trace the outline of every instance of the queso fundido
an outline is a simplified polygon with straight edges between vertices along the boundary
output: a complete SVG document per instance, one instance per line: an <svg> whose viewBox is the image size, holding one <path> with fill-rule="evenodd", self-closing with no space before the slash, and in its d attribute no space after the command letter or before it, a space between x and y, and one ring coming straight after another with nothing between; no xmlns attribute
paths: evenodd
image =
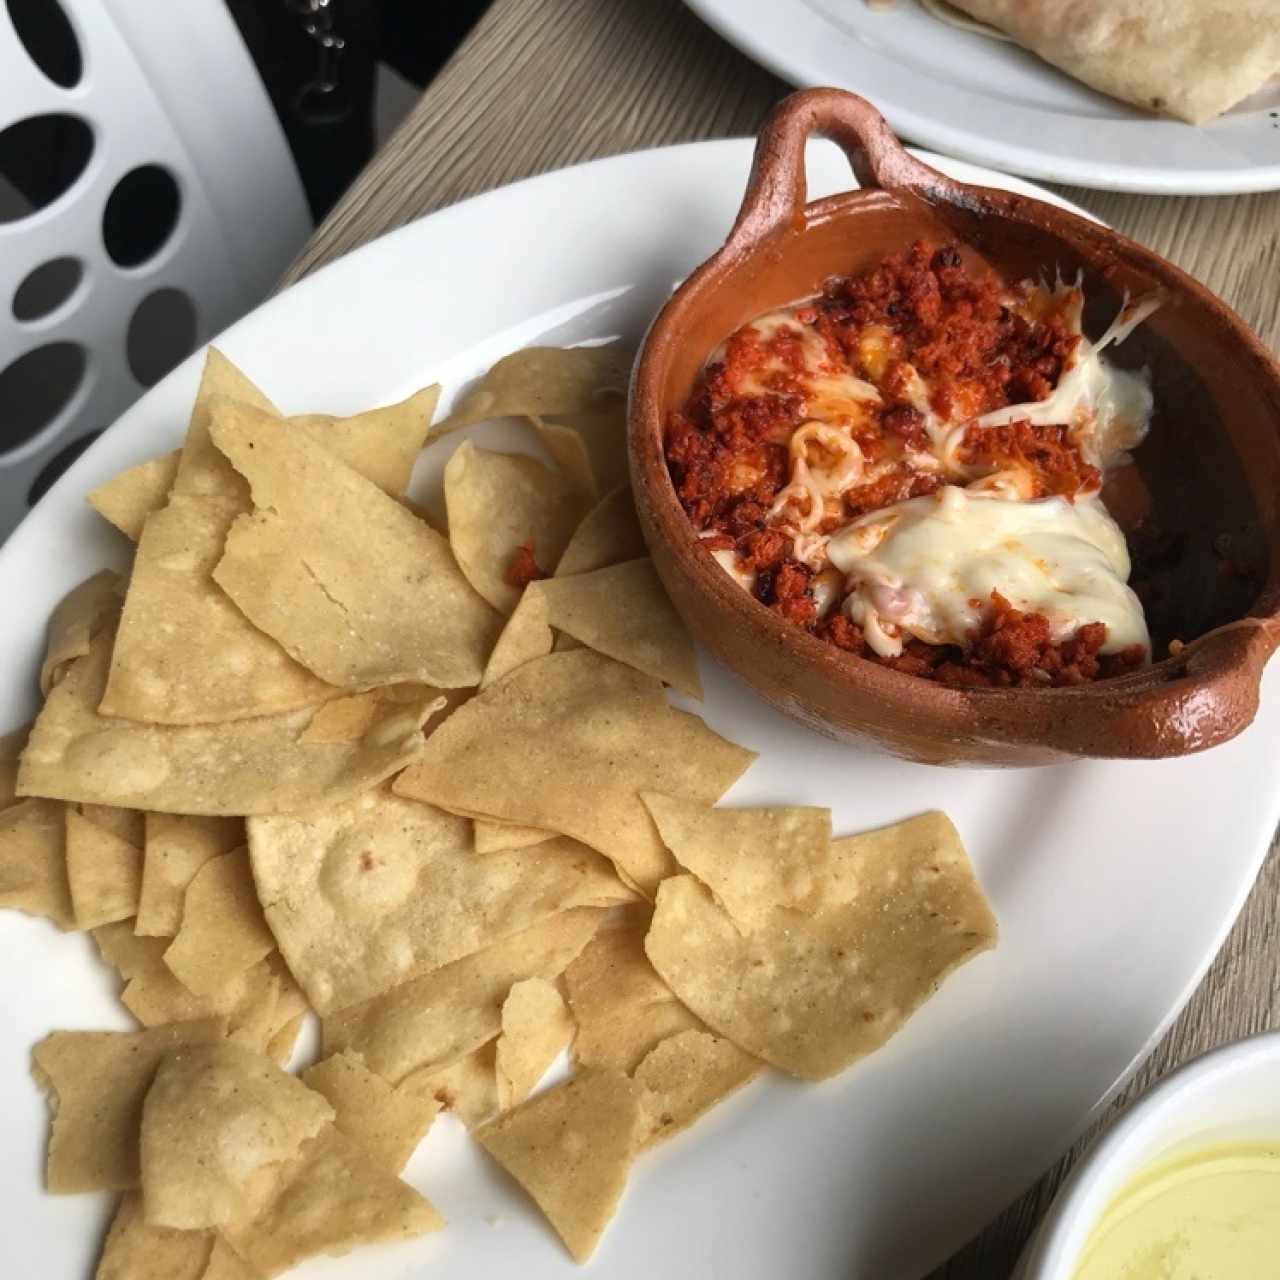
<svg viewBox="0 0 1280 1280"><path fill-rule="evenodd" d="M1076 284L1007 284L957 246L917 244L861 276L830 280L820 296L762 315L734 332L709 358L686 405L667 423L666 458L680 501L709 553L760 602L842 649L903 672L954 684L1008 686L1071 685L1125 673L1148 663L1152 651L1141 604L1129 585L1130 563L1125 538L1099 497L1106 473L1123 465L1147 432L1153 401L1145 377L1112 367L1100 356L1154 310L1154 298L1129 303L1096 343L1082 333L1083 294Z"/></svg>

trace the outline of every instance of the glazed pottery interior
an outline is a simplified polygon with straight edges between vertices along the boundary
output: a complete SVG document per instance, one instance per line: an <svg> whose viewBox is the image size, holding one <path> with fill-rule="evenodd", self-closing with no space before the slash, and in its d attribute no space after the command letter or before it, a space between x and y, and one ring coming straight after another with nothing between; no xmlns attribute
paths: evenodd
<svg viewBox="0 0 1280 1280"><path fill-rule="evenodd" d="M816 90L787 99L765 130L743 213L725 249L689 279L656 320L637 363L632 406L633 469L642 520L667 587L703 642L767 698L830 734L875 740L904 755L940 763L1036 763L1066 755L1166 756L1203 748L1237 733L1252 717L1261 667L1276 642L1277 567L1280 563L1280 383L1274 362L1234 315L1176 268L1128 241L1063 211L1023 197L954 183L906 155L868 104L833 90ZM956 241L1011 282L1027 278L1081 280L1087 302L1085 332L1097 339L1126 300L1161 293L1162 306L1107 356L1120 367L1150 369L1156 410L1147 440L1103 494L1128 535L1135 562L1132 581L1144 602L1158 660L1172 641L1188 643L1252 613L1265 619L1223 631L1138 675L1075 689L965 690L943 688L841 653L782 622L743 593L698 546L665 472L660 434L671 410L684 403L708 354L733 330L767 310L816 294L831 276L858 274L917 240ZM808 204L799 218L782 217L804 174L794 152L811 129L836 136L865 177L893 189L871 189ZM805 97L817 102L803 129Z"/></svg>

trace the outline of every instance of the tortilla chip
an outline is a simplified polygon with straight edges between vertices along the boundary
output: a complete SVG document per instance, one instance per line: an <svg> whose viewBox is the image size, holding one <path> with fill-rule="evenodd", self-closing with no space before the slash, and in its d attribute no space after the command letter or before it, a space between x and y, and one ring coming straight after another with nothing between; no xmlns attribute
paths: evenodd
<svg viewBox="0 0 1280 1280"><path fill-rule="evenodd" d="M647 549L635 510L634 499L629 485L623 484L610 491L586 514L571 538L555 569L555 577L583 574L646 556Z"/></svg>
<svg viewBox="0 0 1280 1280"><path fill-rule="evenodd" d="M261 1274L255 1270L244 1260L220 1237L215 1237L207 1267L199 1280L262 1280Z"/></svg>
<svg viewBox="0 0 1280 1280"><path fill-rule="evenodd" d="M578 575L554 578L538 585L552 625L593 649L637 669L700 700L702 692L692 640L661 585L651 561L644 558Z"/></svg>
<svg viewBox="0 0 1280 1280"><path fill-rule="evenodd" d="M525 589L502 631L486 665L480 684L482 690L501 679L522 664L550 653L552 648L552 634L549 624L546 597L541 593L539 582L531 582Z"/></svg>
<svg viewBox="0 0 1280 1280"><path fill-rule="evenodd" d="M195 995L208 996L224 989L276 947L256 892L247 849L241 848L209 860L194 876L186 891L181 927L164 954L164 961L177 978Z"/></svg>
<svg viewBox="0 0 1280 1280"><path fill-rule="evenodd" d="M433 705L388 706L386 716L357 744L305 745L297 741L312 717L309 710L215 726L164 727L110 719L95 711L105 683L112 638L104 634L96 638L90 654L77 662L52 692L36 722L19 770L19 790L24 794L130 806L138 809L182 814L235 815L300 810L337 802L377 784L412 760L424 745L420 729Z"/></svg>
<svg viewBox="0 0 1280 1280"><path fill-rule="evenodd" d="M240 984L245 994L229 1017L227 1040L259 1054L265 1054L269 1043L284 1020L277 1011L280 1001L280 981L270 969L266 962L262 961L248 969L233 985Z"/></svg>
<svg viewBox="0 0 1280 1280"><path fill-rule="evenodd" d="M478 818L473 820L475 848L477 855L531 847L556 838L556 833L543 829Z"/></svg>
<svg viewBox="0 0 1280 1280"><path fill-rule="evenodd" d="M106 688L99 709L103 715L166 725L215 723L277 713L320 703L337 692L295 661L269 636L260 631L219 588L212 576L232 527L243 508L227 500L174 495L169 504L149 517L139 542Z"/></svg>
<svg viewBox="0 0 1280 1280"><path fill-rule="evenodd" d="M359 1144L383 1167L394 1173L401 1171L430 1127L441 1104L429 1094L405 1088L395 1089L381 1077L368 1070L359 1054L341 1053L330 1057L304 1071L302 1077L307 1086L323 1095L334 1108L336 1127Z"/></svg>
<svg viewBox="0 0 1280 1280"><path fill-rule="evenodd" d="M356 1143L331 1125L305 1144L296 1158L286 1166L269 1207L253 1221L228 1225L223 1232L235 1252L265 1276L274 1276L317 1254L341 1255L362 1244L409 1239L441 1228L445 1222L427 1200L402 1181L386 1171Z"/></svg>
<svg viewBox="0 0 1280 1280"><path fill-rule="evenodd" d="M211 411L228 402L203 386L195 414L187 449L198 448L203 482L191 489L177 483L175 498L151 517L151 532L142 538L122 630L122 641L104 708L105 712L160 723L200 723L267 714L317 702L331 691L296 665L234 608L210 578L235 517L249 510L248 488L216 449L216 463L207 457ZM347 419L326 419L290 432L263 400L248 398L247 413L258 407L281 435L304 435L393 493L402 493L425 432L435 394L431 388L398 405ZM216 363L212 354L205 382Z"/></svg>
<svg viewBox="0 0 1280 1280"><path fill-rule="evenodd" d="M430 386L396 404L343 419L327 414L293 415L284 420L357 469L393 497L403 495L422 445L439 395L439 386ZM139 540L147 516L165 506L178 466L181 449L136 465L90 492L88 500L100 514L134 542Z"/></svg>
<svg viewBox="0 0 1280 1280"><path fill-rule="evenodd" d="M398 1091L419 1093L433 1100L441 1109L453 1115L471 1130L491 1120L499 1111L496 1075L496 1040L491 1040L443 1069L430 1069L412 1073L400 1085Z"/></svg>
<svg viewBox="0 0 1280 1280"><path fill-rule="evenodd" d="M204 499L214 498L228 500L238 510L248 509L248 486L214 444L210 432L213 399L224 397L249 405L264 413L278 417L278 410L254 384L216 348L210 346L174 479L172 493Z"/></svg>
<svg viewBox="0 0 1280 1280"><path fill-rule="evenodd" d="M531 544L535 560L547 573L555 565L586 510L586 500L574 481L527 456L479 450L468 440L455 451L445 468L444 489L448 513L449 543L463 573L478 593L504 614L513 612L522 591L507 578L517 551L522 545Z"/></svg>
<svg viewBox="0 0 1280 1280"><path fill-rule="evenodd" d="M544 978L530 978L513 985L502 1008L501 1020L502 1032L495 1044L495 1071L498 1108L506 1110L522 1102L542 1079L549 1067L573 1036L574 1022L556 985Z"/></svg>
<svg viewBox="0 0 1280 1280"><path fill-rule="evenodd" d="M65 805L41 799L27 799L0 810L0 907L15 908L28 914L44 916L64 930L77 928L67 874L65 847Z"/></svg>
<svg viewBox="0 0 1280 1280"><path fill-rule="evenodd" d="M286 1023L268 1040L265 1051L268 1056L282 1067L288 1066L295 1052L297 1039L304 1022L304 1015L299 1015Z"/></svg>
<svg viewBox="0 0 1280 1280"><path fill-rule="evenodd" d="M144 1218L141 1195L130 1191L120 1199L95 1274L95 1280L206 1280L214 1239L212 1233L178 1231L149 1224Z"/></svg>
<svg viewBox="0 0 1280 1280"><path fill-rule="evenodd" d="M87 496L88 503L134 543L140 539L147 516L165 505L177 471L181 449L173 451L133 466L91 491Z"/></svg>
<svg viewBox="0 0 1280 1280"><path fill-rule="evenodd" d="M512 985L527 977L554 978L584 948L606 912L598 909L580 908L563 912L497 944L426 975L403 984L374 999L326 1017L323 1022L325 1053L353 1050L362 1054L369 1069L396 1085L412 1073L441 1070L496 1037L501 1031L501 1007Z"/></svg>
<svg viewBox="0 0 1280 1280"><path fill-rule="evenodd" d="M567 426L581 436L599 492L608 492L629 481L629 464L626 438L627 424L625 398L611 399L603 408L587 412L555 415L543 420L544 425Z"/></svg>
<svg viewBox="0 0 1280 1280"><path fill-rule="evenodd" d="M333 1119L334 1111L326 1099L261 1056L237 1045L226 1043L183 1048L164 1055L146 1096L140 1130L141 1180L147 1222L186 1231L220 1226L254 1216L269 1203L274 1182L273 1170L297 1155L303 1145Z"/></svg>
<svg viewBox="0 0 1280 1280"><path fill-rule="evenodd" d="M248 969L225 988L203 998L192 994L172 973L162 959L169 939L137 936L130 921L125 920L95 928L91 933L103 959L117 970L126 983L120 999L142 1026L148 1027L212 1017L226 1017L229 1033L242 1040L247 1032L252 1046L260 1049L284 1018L278 1015L280 980L266 959Z"/></svg>
<svg viewBox="0 0 1280 1280"><path fill-rule="evenodd" d="M564 982L577 1031L573 1046L574 1059L580 1066L616 1069L629 1073L662 1041L687 1030L705 1030L704 1024L673 993L654 970L643 948L650 917L647 911L642 918L632 917L612 927L602 929L564 972Z"/></svg>
<svg viewBox="0 0 1280 1280"><path fill-rule="evenodd" d="M687 1128L704 1113L753 1078L762 1068L763 1064L727 1040L703 1031L687 1030L660 1042L635 1069L634 1080L642 1089L639 1149L647 1149Z"/></svg>
<svg viewBox="0 0 1280 1280"><path fill-rule="evenodd" d="M611 1071L588 1072L531 1099L475 1132L476 1140L529 1192L578 1263L586 1262L595 1249L621 1198L635 1149L640 1119L640 1090L625 1074Z"/></svg>
<svg viewBox="0 0 1280 1280"><path fill-rule="evenodd" d="M472 424L500 417L588 413L613 403L623 404L626 396L627 368L623 354L616 345L585 348L530 347L503 357L459 399L452 413L433 427L429 435L433 438Z"/></svg>
<svg viewBox="0 0 1280 1280"><path fill-rule="evenodd" d="M828 809L805 807L718 809L680 798L645 792L640 796L656 823L660 836L681 866L699 877L735 922L747 931L767 922L774 907L792 907L810 913L821 904L830 870L831 815Z"/></svg>
<svg viewBox="0 0 1280 1280"><path fill-rule="evenodd" d="M578 650L529 661L458 709L431 736L420 760L395 780L394 791L453 810L559 831L606 853L627 881L648 894L676 868L637 794L652 789L714 803L745 770L755 754L722 739L697 718L669 707L657 682L590 650Z"/></svg>
<svg viewBox="0 0 1280 1280"><path fill-rule="evenodd" d="M287 425L301 430L311 439L363 475L390 496L398 498L404 494L425 439L440 393L438 384L417 391L403 401L346 418L312 414L288 417Z"/></svg>
<svg viewBox="0 0 1280 1280"><path fill-rule="evenodd" d="M668 879L661 887L646 947L651 962L682 1000L717 1031L755 1055L803 1078L821 1080L882 1045L958 966L995 944L996 925L957 835L940 814L892 829L859 846L860 837L837 842L848 877L846 902L811 916L777 907L768 923L744 937L694 876Z"/></svg>
<svg viewBox="0 0 1280 1280"><path fill-rule="evenodd" d="M320 706L299 740L305 744L327 744L359 741L377 719L382 709L382 700L375 691L335 699Z"/></svg>
<svg viewBox="0 0 1280 1280"><path fill-rule="evenodd" d="M46 1188L54 1195L99 1190L126 1190L138 1186L140 1169L138 1137L144 1100L160 1060L170 1051L221 1040L227 1026L223 1020L211 1019L167 1025L136 1032L57 1031L47 1036L33 1048L33 1076L50 1097L52 1132L48 1147Z"/></svg>
<svg viewBox="0 0 1280 1280"><path fill-rule="evenodd" d="M77 806L81 815L95 825L111 833L139 850L143 850L145 843L145 813L135 809L92 803L84 803Z"/></svg>
<svg viewBox="0 0 1280 1280"><path fill-rule="evenodd" d="M145 853L135 932L145 936L175 936L181 923L185 892L195 874L213 857L229 852L246 841L244 821L237 817L216 817L147 813L145 821Z"/></svg>
<svg viewBox="0 0 1280 1280"><path fill-rule="evenodd" d="M946 915L969 915L989 939L987 946L994 946L997 925L972 868L958 831L944 812L930 811L894 824L834 840L830 850L830 868L822 890L822 910L865 906L869 888L890 900L899 893L898 882L906 872L913 877L912 889L932 906L943 903ZM903 898L894 901L899 910L907 911L909 903Z"/></svg>
<svg viewBox="0 0 1280 1280"><path fill-rule="evenodd" d="M257 510L236 520L212 577L245 614L307 668L338 688L365 689L406 680L453 688L477 685L501 622L470 588L440 535L332 454L303 437L279 429L269 416L233 404L216 410L211 433L218 445L251 482Z"/></svg>
<svg viewBox="0 0 1280 1280"><path fill-rule="evenodd" d="M77 928L85 930L133 917L136 913L142 873L142 851L89 821L70 807L65 812L65 851L66 871Z"/></svg>
<svg viewBox="0 0 1280 1280"><path fill-rule="evenodd" d="M16 787L19 759L28 739L31 725L26 725L0 737L0 809L5 809L16 802Z"/></svg>
<svg viewBox="0 0 1280 1280"><path fill-rule="evenodd" d="M598 496L598 489L590 455L583 436L570 426L548 421L536 416L530 419L543 446L561 472L565 474L586 497L595 500Z"/></svg>
<svg viewBox="0 0 1280 1280"><path fill-rule="evenodd" d="M120 607L122 599L122 578L113 571L104 570L78 584L57 605L49 619L46 657L41 668L39 680L41 692L47 695L51 687L66 674L66 669L73 660L88 653L92 636L112 619Z"/></svg>
<svg viewBox="0 0 1280 1280"><path fill-rule="evenodd" d="M289 965L317 1010L324 1014L372 998L397 985L491 945L569 907L611 905L632 898L606 860L587 847L562 837L531 850L511 850L480 858L474 854L471 821L378 788L343 804L307 815L253 818L248 825L254 878L267 921Z"/></svg>

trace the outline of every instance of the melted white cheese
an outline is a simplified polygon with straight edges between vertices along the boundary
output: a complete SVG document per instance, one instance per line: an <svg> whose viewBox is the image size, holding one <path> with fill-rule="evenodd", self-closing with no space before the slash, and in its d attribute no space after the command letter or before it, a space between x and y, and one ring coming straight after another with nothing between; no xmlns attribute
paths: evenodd
<svg viewBox="0 0 1280 1280"><path fill-rule="evenodd" d="M964 645L981 620L994 590L1018 609L1047 616L1054 642L1068 638L1084 623L1101 622L1108 626L1104 654L1149 642L1141 604L1126 582L1131 567L1123 534L1095 496L1072 501L1058 497L1024 503L949 486L932 496L909 500L864 516L831 538L827 548L829 561L845 574L850 593L843 605L851 620L863 628L868 644L882 656L897 656L907 634L932 644Z"/></svg>
<svg viewBox="0 0 1280 1280"><path fill-rule="evenodd" d="M1147 372L1124 371L1102 360L1100 353L1110 345L1118 345L1161 304L1162 296L1154 294L1134 303L1125 305L1095 345L1082 335L1069 367L1064 370L1054 390L1042 400L1011 405L990 412L950 430L944 449L944 458L952 460L969 427L1000 426L1024 419L1036 425L1067 424L1075 429L1075 438L1086 461L1105 470L1144 440L1154 408Z"/></svg>
<svg viewBox="0 0 1280 1280"><path fill-rule="evenodd" d="M784 330L799 339L805 392L806 414L828 424L855 422L865 418L868 406L881 404L883 397L874 385L856 376L833 361L821 336L811 325L800 324L792 309L765 314L745 327L755 331L762 344L766 344ZM764 395L767 389L763 379L769 374L790 371L790 367L777 356L770 355L758 366L753 367L740 378L737 389L742 395ZM712 361L721 357L722 350L712 355Z"/></svg>

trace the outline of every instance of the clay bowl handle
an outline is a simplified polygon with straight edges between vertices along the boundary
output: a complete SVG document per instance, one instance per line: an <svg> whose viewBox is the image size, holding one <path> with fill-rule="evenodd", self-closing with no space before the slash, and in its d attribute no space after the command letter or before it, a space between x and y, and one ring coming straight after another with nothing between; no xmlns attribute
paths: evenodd
<svg viewBox="0 0 1280 1280"><path fill-rule="evenodd" d="M1153 667L1146 681L1137 682L1142 696L1135 697L1119 681L1114 689L1098 686L1108 696L1099 722L1105 735L1115 741L1143 741L1158 749L1144 754L1179 755L1201 750L1232 738L1250 724L1257 711L1263 669L1280 642L1280 624L1274 615L1267 617L1248 616L1215 629L1187 645L1180 656Z"/></svg>
<svg viewBox="0 0 1280 1280"><path fill-rule="evenodd" d="M735 223L725 243L725 252L734 256L751 252L783 230L803 225L806 202L805 143L812 137L828 138L842 148L862 189L905 190L930 199L957 199L964 187L910 155L872 104L857 95L833 88L814 88L793 93L781 101L767 117L759 136L744 198Z"/></svg>

